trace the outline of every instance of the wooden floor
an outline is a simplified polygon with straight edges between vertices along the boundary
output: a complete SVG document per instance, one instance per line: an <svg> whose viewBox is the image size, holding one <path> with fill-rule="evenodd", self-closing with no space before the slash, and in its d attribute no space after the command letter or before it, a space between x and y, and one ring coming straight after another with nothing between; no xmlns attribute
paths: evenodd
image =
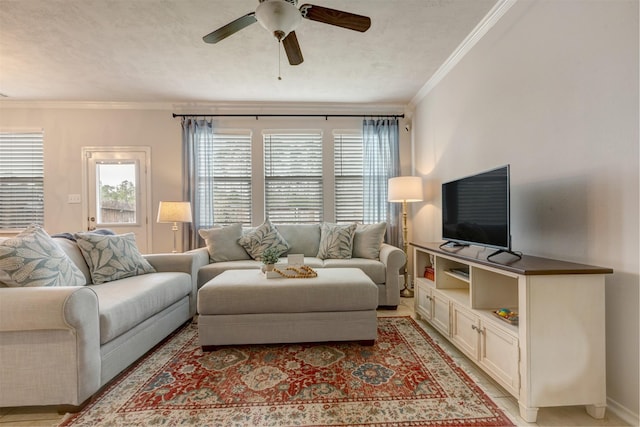
<svg viewBox="0 0 640 427"><path fill-rule="evenodd" d="M629 425L608 411L603 419L599 420L591 417L587 414L583 406L575 407L541 408L538 413L537 423L526 423L519 415L517 401L503 389L489 378L436 331L424 322L419 321L419 323L454 359L480 386L511 418L513 422L519 426L614 426L618 427ZM0 408L0 427L11 426L57 426L62 420L63 416L58 414L53 407L25 407L23 408ZM378 310L378 316L410 316L415 318L412 298L402 298L401 304L397 310Z"/></svg>

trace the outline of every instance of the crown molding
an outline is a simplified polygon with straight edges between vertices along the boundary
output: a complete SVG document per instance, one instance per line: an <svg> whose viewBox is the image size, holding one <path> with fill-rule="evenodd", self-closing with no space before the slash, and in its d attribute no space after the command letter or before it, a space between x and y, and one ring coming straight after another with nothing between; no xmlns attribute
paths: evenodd
<svg viewBox="0 0 640 427"><path fill-rule="evenodd" d="M414 110L416 105L425 98L430 91L435 87L484 36L518 0L499 0L483 19L471 32L425 84L412 99L408 106L410 110Z"/></svg>
<svg viewBox="0 0 640 427"><path fill-rule="evenodd" d="M118 109L122 110L129 109L141 110L139 109L152 110L171 110L175 104L163 102L110 102L88 101L48 101L36 100L32 101L16 100L0 100L0 108L33 109Z"/></svg>
<svg viewBox="0 0 640 427"><path fill-rule="evenodd" d="M406 108L406 104L390 104L382 103L378 104L366 103L298 103L276 102L254 103L218 102L216 103L183 103L174 105L174 112L178 114L257 114L316 114L320 115L327 114L358 114L369 115L403 114Z"/></svg>
<svg viewBox="0 0 640 427"><path fill-rule="evenodd" d="M110 102L76 101L34 101L0 100L0 109L75 109L94 110L98 109L105 110L158 110L171 112L179 114L229 114L233 113L242 114L262 114L271 113L294 114L298 113L307 114L337 114L342 113L370 115L403 114L406 109L406 104L399 104L343 103L321 103L251 102Z"/></svg>

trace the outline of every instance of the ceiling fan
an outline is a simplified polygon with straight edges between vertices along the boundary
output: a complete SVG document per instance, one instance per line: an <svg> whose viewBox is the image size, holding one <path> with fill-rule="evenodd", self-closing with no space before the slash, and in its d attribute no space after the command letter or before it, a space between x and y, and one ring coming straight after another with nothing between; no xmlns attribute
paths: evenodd
<svg viewBox="0 0 640 427"><path fill-rule="evenodd" d="M252 24L258 22L274 36L284 46L290 65L298 65L303 62L303 56L294 30L300 23L303 18L361 32L367 31L371 24L370 18L365 16L309 4L304 4L298 8L298 0L259 0L260 2L255 11L247 14L214 31L202 38L207 43L216 43Z"/></svg>

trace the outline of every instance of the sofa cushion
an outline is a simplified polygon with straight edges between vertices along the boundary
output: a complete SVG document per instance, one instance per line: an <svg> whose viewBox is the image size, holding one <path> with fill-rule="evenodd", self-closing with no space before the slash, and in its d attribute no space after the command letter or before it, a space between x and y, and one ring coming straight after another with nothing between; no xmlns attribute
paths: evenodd
<svg viewBox="0 0 640 427"><path fill-rule="evenodd" d="M325 259L323 266L325 268L360 268L375 284L384 284L386 281L386 268L384 264L377 260L358 258L353 258L348 260L342 259Z"/></svg>
<svg viewBox="0 0 640 427"><path fill-rule="evenodd" d="M14 237L0 241L0 282L9 287L67 286L82 286L87 283L83 274L66 254L40 226L33 225Z"/></svg>
<svg viewBox="0 0 640 427"><path fill-rule="evenodd" d="M321 227L321 237L317 257L321 259L351 259L353 250L353 242L356 225L355 223L346 225L327 223L323 223Z"/></svg>
<svg viewBox="0 0 640 427"><path fill-rule="evenodd" d="M120 235L100 235L92 233L75 233L74 236L89 268L93 284L100 284L128 277L155 272L154 268L141 255L136 245L134 232Z"/></svg>
<svg viewBox="0 0 640 427"><path fill-rule="evenodd" d="M239 243L253 259L260 260L263 252L268 248L275 248L281 256L289 250L289 245L287 242L268 219L265 222L254 230L248 232L240 238Z"/></svg>
<svg viewBox="0 0 640 427"><path fill-rule="evenodd" d="M275 226L290 246L288 253L293 254L302 254L306 257L316 257L318 253L320 240L320 224L280 224Z"/></svg>
<svg viewBox="0 0 640 427"><path fill-rule="evenodd" d="M126 332L155 314L161 311L190 294L191 290L191 279L188 274L179 272L164 272L125 278L107 284L90 286L98 296L100 331L100 341L101 345L106 343Z"/></svg>
<svg viewBox="0 0 640 427"><path fill-rule="evenodd" d="M383 242L386 231L387 222L382 222L375 224L357 224L355 231L353 245L353 257L356 258L379 259L380 249Z"/></svg>
<svg viewBox="0 0 640 427"><path fill-rule="evenodd" d="M240 223L222 227L215 227L211 229L202 229L198 231L199 235L205 240L211 262L243 260L247 260L251 258L244 248L238 243L242 235L242 226Z"/></svg>

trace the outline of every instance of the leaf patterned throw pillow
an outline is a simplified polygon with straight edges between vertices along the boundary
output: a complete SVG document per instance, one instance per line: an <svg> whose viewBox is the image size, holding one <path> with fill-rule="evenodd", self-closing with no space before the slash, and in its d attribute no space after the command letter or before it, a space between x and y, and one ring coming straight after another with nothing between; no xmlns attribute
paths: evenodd
<svg viewBox="0 0 640 427"><path fill-rule="evenodd" d="M280 256L286 253L290 247L287 242L267 218L265 222L254 230L243 235L238 241L238 242L254 260L260 260L263 252L268 248L274 248L278 251Z"/></svg>
<svg viewBox="0 0 640 427"><path fill-rule="evenodd" d="M0 281L9 287L72 286L82 286L86 284L86 279L81 271L47 233L39 226L33 225L14 237L0 241Z"/></svg>
<svg viewBox="0 0 640 427"><path fill-rule="evenodd" d="M321 235L319 249L317 257L321 259L348 259L352 258L352 250L356 224L343 225L327 223L323 223L321 229Z"/></svg>
<svg viewBox="0 0 640 427"><path fill-rule="evenodd" d="M93 284L100 284L119 279L143 274L152 273L156 271L140 253L136 245L134 232L120 235L102 235L91 233L77 233L73 235L89 267Z"/></svg>

